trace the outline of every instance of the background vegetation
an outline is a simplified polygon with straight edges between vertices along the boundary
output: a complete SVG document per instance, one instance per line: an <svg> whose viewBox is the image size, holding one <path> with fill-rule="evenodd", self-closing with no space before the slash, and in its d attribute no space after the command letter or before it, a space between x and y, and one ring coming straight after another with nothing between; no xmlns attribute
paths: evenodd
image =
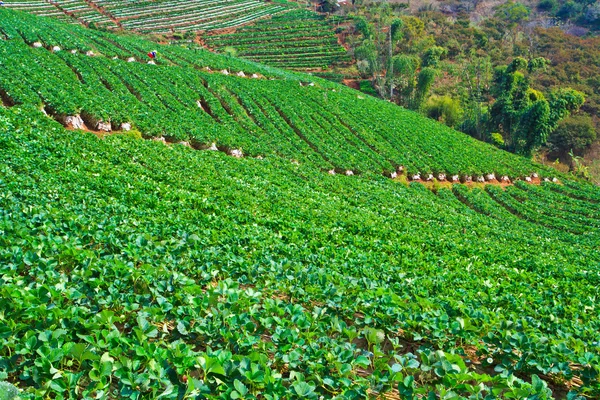
<svg viewBox="0 0 600 400"><path fill-rule="evenodd" d="M594 176L593 170L597 157L600 105L600 39L595 36L598 31L598 2L549 2L442 2L377 3L359 0L342 12L355 17L354 36L348 39L356 59L356 73L371 82L380 96L436 119L475 137L511 151L535 156L550 163L557 160L574 169L573 155L581 157L590 177L600 183L600 176Z"/></svg>

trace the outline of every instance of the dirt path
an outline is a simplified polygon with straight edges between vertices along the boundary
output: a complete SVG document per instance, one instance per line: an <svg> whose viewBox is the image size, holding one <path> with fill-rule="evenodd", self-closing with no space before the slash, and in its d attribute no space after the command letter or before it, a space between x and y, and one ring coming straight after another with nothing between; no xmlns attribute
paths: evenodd
<svg viewBox="0 0 600 400"><path fill-rule="evenodd" d="M108 11L103 7L96 4L93 1L89 0L84 0L90 7L103 15L108 18L116 25L121 29L124 29L120 21L120 20L115 17Z"/></svg>
<svg viewBox="0 0 600 400"><path fill-rule="evenodd" d="M342 82L344 85L356 90L360 90L360 82L359 80L349 79L343 79Z"/></svg>
<svg viewBox="0 0 600 400"><path fill-rule="evenodd" d="M461 182L441 181L434 179L430 181L422 180L408 180L407 175L401 175L391 180L407 185L412 182L416 182L420 183L429 189L433 191L443 188L452 189L453 185L459 184L464 185L470 188L483 188L489 185L503 187L514 186L514 181L503 182L501 182L495 179L490 181L480 182L471 181L469 182ZM524 178L517 178L515 181L522 181L534 185L540 185L543 181L538 177L535 178L531 177L529 182Z"/></svg>

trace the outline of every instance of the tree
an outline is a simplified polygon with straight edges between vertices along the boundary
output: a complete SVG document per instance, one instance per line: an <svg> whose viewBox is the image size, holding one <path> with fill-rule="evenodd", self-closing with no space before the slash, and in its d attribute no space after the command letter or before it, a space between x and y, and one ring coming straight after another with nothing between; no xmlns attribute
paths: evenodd
<svg viewBox="0 0 600 400"><path fill-rule="evenodd" d="M533 150L545 144L549 135L557 126L559 121L567 117L574 111L578 110L586 99L583 94L572 89L561 89L553 91L547 100L541 92L530 87L529 75L545 67L548 62L540 57L529 61L519 57L515 59L507 66L498 67L495 71L492 93L496 99L490 110L490 131L502 133L508 150L524 155L530 156Z"/></svg>
<svg viewBox="0 0 600 400"><path fill-rule="evenodd" d="M559 9L557 13L557 17L562 18L560 19L567 20L573 18L582 12L582 8L581 4L579 4L573 1L566 1Z"/></svg>
<svg viewBox="0 0 600 400"><path fill-rule="evenodd" d="M438 67L440 60L447 56L448 52L446 48L439 46L433 46L428 49L424 52L422 59L422 65L425 67L434 67L434 68Z"/></svg>
<svg viewBox="0 0 600 400"><path fill-rule="evenodd" d="M402 28L404 24L401 19L396 18L391 22L389 30L389 36L388 40L389 44L389 50L388 57L387 61L388 69L387 73L390 90L390 99L394 98L393 97L394 85L394 63L393 58L394 46L395 42L399 41L403 37Z"/></svg>
<svg viewBox="0 0 600 400"><path fill-rule="evenodd" d="M454 99L447 95L443 96L433 96L429 98L424 107L425 114L429 117L444 123L451 127L455 127L461 120L463 113L459 99Z"/></svg>
<svg viewBox="0 0 600 400"><path fill-rule="evenodd" d="M512 39L513 48L516 44L519 36L519 27L521 23L529 19L530 9L521 3L509 1L496 8L495 16L503 21L508 23L506 27L507 28L506 32Z"/></svg>
<svg viewBox="0 0 600 400"><path fill-rule="evenodd" d="M327 13L336 11L336 10L339 6L336 0L323 0L320 4L320 8L322 12L327 12Z"/></svg>
<svg viewBox="0 0 600 400"><path fill-rule="evenodd" d="M359 67L361 71L364 75L369 75L373 76L379 69L378 54L377 48L372 40L365 40L360 46L355 49L354 54L355 57L358 61Z"/></svg>
<svg viewBox="0 0 600 400"><path fill-rule="evenodd" d="M529 17L530 13L530 9L526 6L518 2L509 1L496 8L495 16L500 19L509 22L511 28L523 21L526 21Z"/></svg>
<svg viewBox="0 0 600 400"><path fill-rule="evenodd" d="M412 16L406 16L402 18L403 22L403 33L407 40L411 41L424 35L425 31L425 23L420 19L416 17Z"/></svg>
<svg viewBox="0 0 600 400"><path fill-rule="evenodd" d="M588 115L573 115L559 122L558 126L550 136L548 142L550 150L565 155L570 151L578 153L590 146L596 140L596 133L592 118Z"/></svg>
<svg viewBox="0 0 600 400"><path fill-rule="evenodd" d="M416 85L417 72L420 66L420 59L416 56L400 54L393 57L393 67L394 73L393 82L398 97L397 100L398 104L408 107L409 102L411 98Z"/></svg>
<svg viewBox="0 0 600 400"><path fill-rule="evenodd" d="M421 69L417 78L417 83L411 104L409 105L411 109L415 110L419 110L428 94L431 87L438 73L438 71L430 67L426 67Z"/></svg>
<svg viewBox="0 0 600 400"><path fill-rule="evenodd" d="M465 111L464 116L465 119L460 127L460 130L480 140L485 140L485 127L487 124L487 107L486 96L490 90L493 74L492 62L488 55L483 56L476 53L473 49L464 61L464 68L461 73L462 82L459 92L462 91L461 102Z"/></svg>
<svg viewBox="0 0 600 400"><path fill-rule="evenodd" d="M355 26L356 31L357 31L363 35L364 39L371 39L371 38L373 34L373 26L363 17L358 17Z"/></svg>

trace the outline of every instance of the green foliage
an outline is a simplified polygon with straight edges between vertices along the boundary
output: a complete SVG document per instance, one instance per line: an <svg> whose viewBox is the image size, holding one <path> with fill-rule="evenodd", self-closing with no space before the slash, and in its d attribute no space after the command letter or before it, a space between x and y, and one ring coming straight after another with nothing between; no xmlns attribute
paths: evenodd
<svg viewBox="0 0 600 400"><path fill-rule="evenodd" d="M416 84L414 97L410 108L416 109L420 109L422 105L424 100L427 96L431 87L434 83L435 79L438 75L438 71L430 67L422 68L417 77L417 82Z"/></svg>
<svg viewBox="0 0 600 400"><path fill-rule="evenodd" d="M543 0L539 2L537 6L538 10L548 12L552 12L557 10L558 8L558 4L557 0Z"/></svg>
<svg viewBox="0 0 600 400"><path fill-rule="evenodd" d="M424 21L414 16L402 16L403 26L403 35L407 40L411 41L422 36L425 30L425 26Z"/></svg>
<svg viewBox="0 0 600 400"><path fill-rule="evenodd" d="M582 12L582 5L572 0L568 0L563 3L558 10L556 14L560 18L566 20L573 18Z"/></svg>
<svg viewBox="0 0 600 400"><path fill-rule="evenodd" d="M80 23L100 32L106 32L110 29L115 30L125 30L150 34L167 34L178 40L192 31L192 39L197 31L210 31L236 27L270 16L274 16L294 7L285 0L281 0L265 2L261 1L219 0L196 3L174 3L168 0L155 0L151 2L120 0L99 3L80 0L60 0L52 3L53 7L48 7L44 0L33 0L25 2L8 0L6 6L43 16L49 16L73 23Z"/></svg>
<svg viewBox="0 0 600 400"><path fill-rule="evenodd" d="M440 59L441 60L448 55L448 51L446 48L439 46L433 46L426 50L422 57L422 63L423 67L431 67L435 68L438 67Z"/></svg>
<svg viewBox="0 0 600 400"><path fill-rule="evenodd" d="M580 152L592 144L596 139L596 131L591 117L584 115L574 115L560 121L557 127L550 136L548 145L552 150L560 152L564 154L572 150L576 152Z"/></svg>
<svg viewBox="0 0 600 400"><path fill-rule="evenodd" d="M463 111L460 104L460 101L449 96L445 95L446 96L433 96L428 99L424 107L425 114L429 117L444 123L451 127L455 127L462 119Z"/></svg>
<svg viewBox="0 0 600 400"><path fill-rule="evenodd" d="M548 101L542 93L530 87L530 80L526 72L532 73L544 67L547 61L539 58L528 61L522 58L516 58L508 66L497 68L495 72L494 86L492 90L497 100L490 109L491 119L491 129L502 131L507 147L510 151L529 156L533 151L546 143L549 135L556 127L559 121L565 118L582 105L585 99L583 94L572 89L561 89L551 92Z"/></svg>
<svg viewBox="0 0 600 400"><path fill-rule="evenodd" d="M282 158L240 159L116 135L100 140L90 134L67 131L33 108L0 109L1 143L5 151L0 153L0 280L0 312L9 324L0 326L0 373L22 380L25 398L56 397L95 397L101 392L120 397L176 399L182 396L208 398L314 398L331 396L367 398L367 391L390 392L393 386L406 395L422 396L453 391L459 396L476 398L492 391L503 398L552 398L545 382L533 376L551 374L581 378L584 390L594 396L598 377L597 331L587 328L597 322L596 285L592 280L571 281L590 263L600 262L596 247L600 242L596 189L564 180L563 185L516 185L513 189L484 191L456 185L453 192L439 187L437 195L419 185L402 186L376 176L362 178L324 175L307 164L297 166ZM476 348L478 357L503 373L472 371L466 351ZM414 344L409 353L401 346L408 341ZM527 314L535 304L540 313ZM580 324L568 324L576 314ZM297 232L310 232L310 240Z"/></svg>
<svg viewBox="0 0 600 400"><path fill-rule="evenodd" d="M230 57L236 57L238 52L237 51L233 46L227 46L222 49L222 53Z"/></svg>
<svg viewBox="0 0 600 400"><path fill-rule="evenodd" d="M378 95L377 91L373 88L372 82L369 80L361 80L359 84L360 91L366 94L370 95L374 97L377 97Z"/></svg>
<svg viewBox="0 0 600 400"><path fill-rule="evenodd" d="M358 17L357 19L356 17L355 29L362 35L364 39L371 39L373 34L373 26L363 17Z"/></svg>
<svg viewBox="0 0 600 400"><path fill-rule="evenodd" d="M374 74L378 70L379 66L378 56L378 52L374 42L370 40L365 40L360 46L355 49L354 53L354 57L359 61L366 61L367 64L360 68L366 73L370 75Z"/></svg>
<svg viewBox="0 0 600 400"><path fill-rule="evenodd" d="M571 160L572 165L571 166L572 171L575 175L585 179L590 180L591 178L589 171L589 167L583 163L582 157L575 155L572 149L569 153Z"/></svg>
<svg viewBox="0 0 600 400"><path fill-rule="evenodd" d="M344 28L335 28L337 23L346 21L342 18L325 17L308 10L300 10L292 10L269 19L265 19L238 29L233 33L206 35L203 39L207 45L221 52L231 47L236 49L235 55L276 67L305 70L307 68L328 68L333 66L344 65L351 60L345 48L338 43L338 39L335 33L340 33Z"/></svg>
<svg viewBox="0 0 600 400"><path fill-rule="evenodd" d="M320 4L321 11L326 12L333 12L339 7L336 0L323 0Z"/></svg>
<svg viewBox="0 0 600 400"><path fill-rule="evenodd" d="M551 91L549 98L550 105L552 110L552 123L555 124L567 117L572 113L578 110L585 103L585 96L583 93L573 89L567 88L562 88Z"/></svg>
<svg viewBox="0 0 600 400"><path fill-rule="evenodd" d="M25 398L229 399L366 398L395 391L405 398L552 398L544 377L581 382L568 396L598 397L599 371L598 286L593 265L600 263L599 189L560 176L561 184L528 185L515 179L537 173L542 179L557 176L552 170L487 145L399 107L309 75L291 73L193 49L159 46L158 66L124 61L151 43L35 19L0 8L0 28L8 40L0 40L0 87L15 104L0 110L0 378L19 382ZM130 122L146 137L168 137L168 144L116 134L99 139L91 133L67 130L39 110L43 104L57 111ZM487 173L510 176L516 185L503 189L490 184L483 190L455 184L451 190L438 185L436 194L416 182L406 186L380 176L400 166L408 173L482 176ZM215 143L222 149L243 148L245 157L238 160L219 151L201 151L179 144L189 140L198 150ZM78 53L48 51L27 46L30 39L56 43ZM519 101L536 104L545 101L541 93L526 89ZM329 169L361 171L361 176L328 175ZM565 104L577 104L577 95L556 94ZM266 79L235 76L236 72L257 73ZM475 360L485 363L484 368L470 368ZM96 57L84 56L83 49L94 50ZM511 82L523 83L525 71Z"/></svg>
<svg viewBox="0 0 600 400"><path fill-rule="evenodd" d="M495 12L495 16L510 23L512 25L517 24L528 19L531 11L527 6L519 2L515 2L511 0L497 7Z"/></svg>
<svg viewBox="0 0 600 400"><path fill-rule="evenodd" d="M0 381L0 400L12 400L16 399L19 395L19 391L16 387L11 384L7 382Z"/></svg>
<svg viewBox="0 0 600 400"><path fill-rule="evenodd" d="M393 41L398 41L402 39L403 37L403 31L404 23L402 19L398 18L397 18L392 21L392 22L390 26L391 37Z"/></svg>
<svg viewBox="0 0 600 400"><path fill-rule="evenodd" d="M400 54L393 57L392 61L393 63L393 69L395 77L394 81L396 90L400 99L400 104L406 105L412 95L416 85L417 72L420 66L420 57L402 54Z"/></svg>
<svg viewBox="0 0 600 400"><path fill-rule="evenodd" d="M324 170L351 171L357 174L390 172L401 165L413 173L482 174L492 171L498 174L525 175L540 169L529 162L505 153L490 152L494 149L418 115L373 98L360 96L353 90L307 75L296 74L201 50L175 46L163 46L137 39L106 33L93 33L77 27L41 21L34 32L31 28L37 19L1 8L0 30L18 29L18 36L0 43L0 61L6 73L0 75L0 86L16 104L46 109L56 119L80 113L92 129L95 120L110 121L116 130L121 123L129 123L146 138L162 138L171 143L185 142L196 148L216 147L227 150L240 149L247 156L280 156ZM401 99L407 107L420 108L437 73L429 67L418 70L419 57L415 55L406 60L408 76L396 76L397 95L406 81L406 96ZM160 53L155 65L127 61L132 54L142 59L147 56L139 49L151 47ZM56 43L66 50L59 52L31 48L23 39ZM84 51L94 51L95 57L86 56ZM427 140L421 139L420 134L427 134ZM77 49L76 55L66 49ZM28 65L26 75L22 65ZM441 148L452 149L442 153Z"/></svg>
<svg viewBox="0 0 600 400"><path fill-rule="evenodd" d="M143 134L138 130L137 129L133 129L123 134L134 139L141 139L143 138Z"/></svg>
<svg viewBox="0 0 600 400"><path fill-rule="evenodd" d="M502 148L504 147L505 143L503 138L501 134L496 132L490 134L491 143L497 147Z"/></svg>

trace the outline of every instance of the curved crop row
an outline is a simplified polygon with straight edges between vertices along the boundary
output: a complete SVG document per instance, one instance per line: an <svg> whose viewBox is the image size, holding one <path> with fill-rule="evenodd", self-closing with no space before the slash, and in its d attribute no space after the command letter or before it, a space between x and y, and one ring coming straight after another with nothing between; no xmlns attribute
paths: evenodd
<svg viewBox="0 0 600 400"><path fill-rule="evenodd" d="M280 67L299 68L318 68L347 63L351 61L345 48L340 45L334 33L334 23L329 19L314 14L305 10L295 10L258 22L251 26L240 28L234 33L218 35L208 35L203 38L208 46L218 49L226 47L233 47L239 56Z"/></svg>

